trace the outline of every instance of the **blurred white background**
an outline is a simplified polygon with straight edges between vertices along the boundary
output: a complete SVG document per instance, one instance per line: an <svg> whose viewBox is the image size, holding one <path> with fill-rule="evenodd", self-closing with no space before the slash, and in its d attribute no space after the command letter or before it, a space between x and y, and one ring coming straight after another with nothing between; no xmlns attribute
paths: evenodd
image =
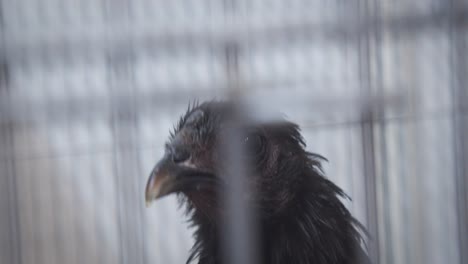
<svg viewBox="0 0 468 264"><path fill-rule="evenodd" d="M22 264L97 263L185 263L192 242L190 230L174 197L164 198L147 210L144 203L144 188L151 169L162 154L169 131L190 100L224 98L228 84L226 51L229 46L236 46L239 78L246 87L245 96L263 108L279 111L301 126L310 150L328 158L325 173L354 199L346 204L374 235L371 250L380 263L467 263L466 192L468 126L466 81L468 54L465 49L468 39L466 2L458 0L309 0L165 1L143 0L2 0L0 30L1 38L0 139L0 263Z"/></svg>

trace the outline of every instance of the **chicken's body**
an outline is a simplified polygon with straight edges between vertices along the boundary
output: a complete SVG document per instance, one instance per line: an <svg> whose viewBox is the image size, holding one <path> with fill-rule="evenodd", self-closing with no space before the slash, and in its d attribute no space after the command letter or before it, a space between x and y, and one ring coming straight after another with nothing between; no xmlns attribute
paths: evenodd
<svg viewBox="0 0 468 264"><path fill-rule="evenodd" d="M342 190L322 175L320 167L321 156L305 151L305 144L300 134L298 126L290 122L283 121L279 122L251 124L245 137L246 147L249 153L246 158L253 167L253 175L250 179L255 187L256 197L249 200L259 211L260 258L262 263L269 264L289 263L294 264L348 264L369 263L369 259L361 247L362 241L360 231L364 231L358 221L354 219L339 198L345 196ZM182 119L172 135L167 147L165 158L157 165L148 183L147 190L147 202L173 192L181 194L181 202L187 205L188 213L195 227L195 244L188 262L197 259L199 264L223 264L221 242L222 207L219 202L220 186L219 165L221 156L218 151L224 120L230 116L232 109L231 104L219 102L209 102L190 108Z"/></svg>

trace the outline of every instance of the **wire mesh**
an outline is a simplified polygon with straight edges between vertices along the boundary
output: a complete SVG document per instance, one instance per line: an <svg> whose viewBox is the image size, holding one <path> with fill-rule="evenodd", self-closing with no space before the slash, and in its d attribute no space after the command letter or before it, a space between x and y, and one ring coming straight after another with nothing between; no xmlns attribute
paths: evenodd
<svg viewBox="0 0 468 264"><path fill-rule="evenodd" d="M232 79L226 70L225 48L235 43L240 51L236 56L238 73L246 88L242 97L261 108L279 110L301 126L309 149L326 157L331 161L324 165L326 174L354 199L345 202L352 212L371 231L370 252L376 263L466 263L468 251L467 145L468 125L466 78L468 56L466 52L468 3L461 0L435 0L413 1L396 0L334 1L313 0L275 1L260 0L214 1L85 0L67 1L3 0L1 4L0 33L0 263L185 263L192 241L191 232L174 197L165 198L149 210L144 207L143 195L146 179L157 158L161 156L169 130L190 99L223 98Z"/></svg>

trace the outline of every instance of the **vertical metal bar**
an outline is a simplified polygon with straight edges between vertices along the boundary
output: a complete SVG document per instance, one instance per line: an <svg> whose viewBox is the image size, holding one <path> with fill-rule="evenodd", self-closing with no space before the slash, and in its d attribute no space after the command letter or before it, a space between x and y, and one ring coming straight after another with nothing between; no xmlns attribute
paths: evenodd
<svg viewBox="0 0 468 264"><path fill-rule="evenodd" d="M376 125L374 120L376 116L375 109L368 105L363 108L361 119L361 125L363 156L363 161L366 197L366 210L368 230L371 235L368 245L369 256L373 263L379 263L380 259L379 245L378 210L378 203L376 179L376 161L377 157L376 148L376 138L375 131ZM374 84L378 82L375 77L372 71L376 68L375 61L379 54L370 52L377 50L378 36L379 25L370 25L368 26L363 38L359 38L358 43L360 74L360 81L362 88L362 92L364 96L369 97L373 92ZM370 14L377 14L376 10L371 8L377 8L377 1L368 0L361 3L358 9L359 21L369 21Z"/></svg>
<svg viewBox="0 0 468 264"><path fill-rule="evenodd" d="M6 122L0 122L0 132L2 129L4 133L0 134L4 138L0 138L0 150L4 156L5 171L1 172L1 176L6 183L3 187L7 189L3 194L0 203L6 203L7 212L3 214L4 219L8 224L3 225L0 228L7 228L3 234L8 233L3 239L7 240L7 247L0 251L0 259L6 259L7 263L20 264L22 260L21 257L20 230L17 193L17 189L13 140L14 134L14 125L11 119L5 118ZM5 37L4 5L4 1L0 1L0 88L0 95L9 96L9 90L11 87L9 83L10 75L5 42L6 36ZM6 107L8 116L10 109L10 103L6 100L8 104Z"/></svg>
<svg viewBox="0 0 468 264"><path fill-rule="evenodd" d="M229 122L229 126L223 139L224 151L227 161L223 167L223 172L227 187L226 193L224 197L224 203L226 207L226 214L224 218L226 225L223 231L223 256L226 263L237 264L252 264L257 263L256 255L257 251L255 233L255 224L252 209L244 198L245 193L249 193L251 190L247 183L247 175L248 171L245 164L241 158L244 150L241 144L243 132L242 125L245 121L246 115L239 109L239 103L242 103L242 92L241 77L239 71L239 60L240 44L227 41L224 48L224 53L226 66L226 70L228 78L227 82L228 95L234 103L234 115ZM224 2L226 25L228 26L233 25L235 19L237 4L235 0L227 0Z"/></svg>
<svg viewBox="0 0 468 264"><path fill-rule="evenodd" d="M374 130L374 123L371 119L371 113L364 113L361 126L363 155L363 161L366 196L366 211L368 227L368 231L372 235L368 244L369 255L373 263L379 263L379 249L378 244L379 240L377 222L378 222L377 215L377 206L376 183L376 160L376 156L374 143L375 139Z"/></svg>
<svg viewBox="0 0 468 264"><path fill-rule="evenodd" d="M134 130L136 126L135 106L132 101L122 100L115 100L111 102L113 110L113 122L115 149L116 175L116 179L118 183L117 190L119 208L120 230L122 237L121 242L123 263L143 263L143 255L141 251L143 241L140 227L141 223L141 207L135 205L142 204L137 201L138 193L138 181L134 180L135 170L138 165L138 161L135 155L135 147L132 145L135 143ZM121 76L132 78L132 77L119 70L130 71L130 63L129 58L115 58L111 59L108 66L115 71L117 84L113 87L126 87L119 83L125 81ZM134 97L132 90L122 91L126 96L130 98ZM128 83L128 87L134 84Z"/></svg>
<svg viewBox="0 0 468 264"><path fill-rule="evenodd" d="M112 141L114 146L112 155L113 157L113 168L115 184L115 191L116 210L116 217L118 232L118 237L119 241L118 246L118 252L119 256L117 258L119 264L124 264L125 248L124 237L123 214L122 202L121 199L120 192L122 184L118 172L119 170L118 165L120 161L118 156L119 146L118 148L119 132L119 118L117 112L115 108L116 101L114 96L111 96L110 104L111 110L110 123L112 134ZM106 84L108 87L110 95L113 93L113 85L112 83L113 79L112 72L113 70L111 61L107 61L106 67L107 73L107 79ZM104 3L108 3L105 0Z"/></svg>
<svg viewBox="0 0 468 264"><path fill-rule="evenodd" d="M8 236L1 238L6 240L8 247L6 247L0 251L0 258L4 258L8 260L8 263L21 263L20 228L17 195L17 189L14 150L13 142L14 132L13 122L11 120L4 123L0 128L3 131L1 141L1 150L6 158L2 161L5 166L5 171L1 172L2 181L5 180L4 188L7 189L1 195L1 199L0 203L6 203L7 212L2 212L2 218L8 223L0 227L1 228L6 228L5 232L1 233L8 233ZM1 63L0 68L0 89L5 89L6 92L8 88L7 78L8 79L7 63Z"/></svg>
<svg viewBox="0 0 468 264"><path fill-rule="evenodd" d="M468 35L467 31L463 28L459 20L467 19L458 15L458 11L463 9L463 0L453 0L449 2L450 17L449 30L451 46L451 67L452 95L454 108L452 117L453 121L455 161L455 181L456 187L457 209L459 242L459 263L468 263L468 162L467 164L468 156L468 91L466 87L467 83L468 66L466 60L467 59L466 38Z"/></svg>
<svg viewBox="0 0 468 264"><path fill-rule="evenodd" d="M132 68L134 60L134 49L132 39L127 39L114 49L107 50L109 75L109 85L111 89L111 93L117 94L123 97L111 96L112 126L114 141L114 164L118 213L120 245L120 263L143 263L145 258L143 253L144 243L143 236L141 230L141 207L136 205L142 205L141 201L137 200L140 196L138 187L139 183L134 177L135 173L135 169L138 165L138 158L135 154L135 138L134 133L136 124L134 85L134 74ZM118 1L106 1L107 19L112 23L119 20L119 27L127 28L130 17L130 2L127 0L120 0ZM106 44L108 48L110 43L108 40ZM112 32L107 32L112 34L115 29L111 28Z"/></svg>
<svg viewBox="0 0 468 264"><path fill-rule="evenodd" d="M255 225L253 217L252 209L244 199L246 193L248 193L253 189L247 183L247 174L248 172L242 159L243 150L242 145L237 142L242 142L242 130L240 127L242 123L242 114L237 114L231 121L225 136L225 146L226 144L225 154L227 161L223 169L224 178L228 187L226 191L225 202L226 207L225 224L224 237L223 241L225 262L232 264L252 264L257 263L256 258L257 251L256 248Z"/></svg>

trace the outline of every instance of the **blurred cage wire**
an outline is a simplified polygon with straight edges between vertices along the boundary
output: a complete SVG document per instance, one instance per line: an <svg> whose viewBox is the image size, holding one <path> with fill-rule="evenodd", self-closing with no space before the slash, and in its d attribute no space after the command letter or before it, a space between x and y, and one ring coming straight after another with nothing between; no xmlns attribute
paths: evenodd
<svg viewBox="0 0 468 264"><path fill-rule="evenodd" d="M376 263L468 263L467 203L468 147L467 79L468 2L460 0L302 0L230 0L220 1L84 0L66 1L2 0L1 5L0 112L0 263L185 263L192 242L191 233L173 197L166 198L149 210L144 207L144 184L155 161L161 156L169 128L191 99L225 98L231 82L243 83L242 96L254 104L281 111L301 126L310 150L325 156L331 161L325 165L326 174L353 198L347 205L356 217L367 226L372 235L369 251ZM233 77L229 58L234 58L236 70Z"/></svg>

